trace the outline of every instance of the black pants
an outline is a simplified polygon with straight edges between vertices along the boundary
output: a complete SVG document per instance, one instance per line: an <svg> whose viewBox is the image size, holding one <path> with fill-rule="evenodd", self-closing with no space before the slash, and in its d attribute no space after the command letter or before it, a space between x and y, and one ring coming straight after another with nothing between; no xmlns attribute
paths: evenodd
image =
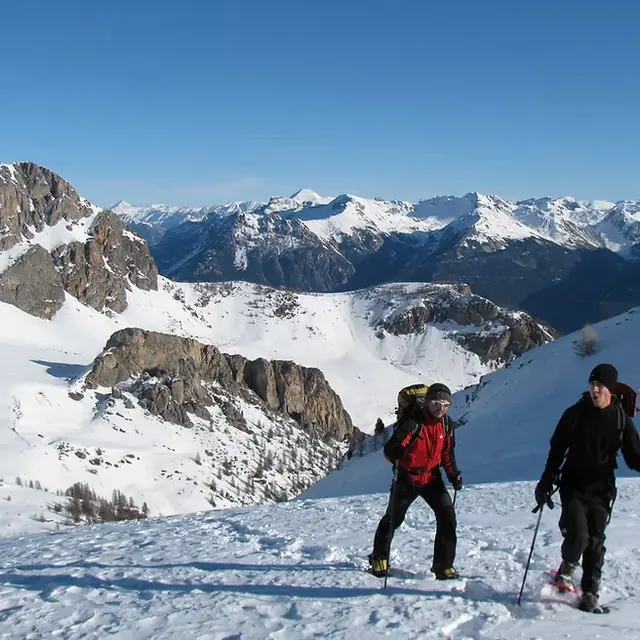
<svg viewBox="0 0 640 640"><path fill-rule="evenodd" d="M438 473L431 482L421 488L414 487L407 478L400 475L391 491L389 503L385 514L380 521L375 534L373 556L386 557L393 534L403 522L410 506L418 496L422 497L433 511L436 518L436 534L434 544L432 568L437 569L452 568L455 558L457 538L456 533L456 520L455 511L450 497L444 485L441 475ZM389 530L392 516L392 531Z"/></svg>
<svg viewBox="0 0 640 640"><path fill-rule="evenodd" d="M569 490L560 490L562 511L559 523L560 529L564 538L561 551L563 560L577 565L582 557L583 576L581 583L582 590L598 594L603 564L606 552L605 541L605 532L610 512L609 502L606 498L589 496Z"/></svg>

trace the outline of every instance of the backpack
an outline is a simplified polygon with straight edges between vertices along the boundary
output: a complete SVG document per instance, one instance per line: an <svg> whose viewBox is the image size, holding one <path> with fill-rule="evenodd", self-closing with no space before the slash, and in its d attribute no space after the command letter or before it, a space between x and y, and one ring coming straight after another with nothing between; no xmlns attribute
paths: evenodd
<svg viewBox="0 0 640 640"><path fill-rule="evenodd" d="M638 394L634 389L624 383L618 382L615 395L617 396L619 404L623 410L628 416L633 418L638 409Z"/></svg>
<svg viewBox="0 0 640 640"><path fill-rule="evenodd" d="M397 400L397 408L395 412L398 421L403 417L412 413L415 408L423 406L429 388L426 384L418 383L403 387L398 393Z"/></svg>
<svg viewBox="0 0 640 640"><path fill-rule="evenodd" d="M403 387L398 393L396 413L396 426L400 421L406 417L411 417L416 408L420 408L424 405L425 399L429 389L429 386L422 383L417 383ZM445 433L451 433L455 427L450 417L446 414L443 420L445 429ZM420 429L416 429L415 438L419 435Z"/></svg>

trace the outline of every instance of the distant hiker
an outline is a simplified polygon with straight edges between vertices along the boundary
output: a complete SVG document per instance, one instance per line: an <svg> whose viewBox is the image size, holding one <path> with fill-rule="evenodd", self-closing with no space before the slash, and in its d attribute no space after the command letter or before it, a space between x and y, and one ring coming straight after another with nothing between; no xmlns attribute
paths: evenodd
<svg viewBox="0 0 640 640"><path fill-rule="evenodd" d="M564 538L561 550L562 561L554 581L559 587L573 589L573 573L581 557L583 573L581 580L582 595L579 604L581 610L591 612L603 612L597 600L605 554L605 530L610 518L616 494L615 474L617 453L621 449L626 466L640 472L640 438L631 418L635 410L636 396L632 389L618 382L618 372L612 364L598 364L589 375L589 391L584 393L578 402L565 410L550 441L550 449L545 469L535 489L535 500L541 507L550 500L554 485L559 485L562 510L559 526ZM631 407L624 405L622 388L634 395Z"/></svg>
<svg viewBox="0 0 640 640"><path fill-rule="evenodd" d="M454 431L446 414L452 402L452 396L448 387L439 382L428 387L424 385L414 385L401 390L399 399L407 389L416 400L403 412L398 414L398 420L393 433L384 448L384 456L394 464L394 479L386 512L380 521L375 534L373 552L369 557L372 573L377 576L384 576L388 573L390 543L395 531L403 522L408 509L418 496L422 497L434 512L436 519L436 532L431 570L439 580L459 578L453 565L456 551L456 522L455 511L450 497L445 487L439 467L442 465L448 478L456 491L462 488L462 477L456 465L454 450L455 446Z"/></svg>

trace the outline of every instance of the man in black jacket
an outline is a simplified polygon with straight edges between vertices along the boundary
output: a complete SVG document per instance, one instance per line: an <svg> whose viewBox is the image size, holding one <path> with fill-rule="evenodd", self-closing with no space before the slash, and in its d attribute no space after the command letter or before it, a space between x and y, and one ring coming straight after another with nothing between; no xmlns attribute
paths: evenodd
<svg viewBox="0 0 640 640"><path fill-rule="evenodd" d="M545 469L535 489L536 502L541 506L549 501L555 484L559 486L562 509L559 525L564 539L561 550L562 560L555 579L558 586L573 588L573 574L581 556L583 573L581 581L582 596L578 607L584 611L599 612L598 594L605 553L605 530L610 517L616 490L614 471L617 467L617 451L621 450L627 467L640 472L640 439L631 418L624 412L615 395L618 381L618 372L612 364L598 364L589 375L589 392L564 412L550 441L550 449Z"/></svg>

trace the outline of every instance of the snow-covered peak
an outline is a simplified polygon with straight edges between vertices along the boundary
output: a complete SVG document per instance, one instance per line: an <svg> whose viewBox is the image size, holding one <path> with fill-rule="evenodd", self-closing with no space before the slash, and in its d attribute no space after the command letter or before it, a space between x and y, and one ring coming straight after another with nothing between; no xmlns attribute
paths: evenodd
<svg viewBox="0 0 640 640"><path fill-rule="evenodd" d="M580 226L592 225L597 223L605 216L608 209L604 205L604 201L598 201L598 206L592 206L589 202L580 201L572 197L530 199L517 202L516 215L523 221L529 220L534 226L540 218L551 219L564 219Z"/></svg>
<svg viewBox="0 0 640 640"><path fill-rule="evenodd" d="M208 215L223 217L230 214L252 212L258 215L277 214L289 219L298 219L313 233L325 241L366 232L377 234L398 234L429 233L447 228L451 232L464 232L476 242L485 245L502 246L510 240L537 237L569 248L586 247L605 247L622 252L635 238L635 218L631 215L638 204L633 201L615 204L605 200L579 200L571 196L534 198L518 201L511 201L494 194L470 192L462 196L440 196L411 203L406 201L365 198L347 193L331 198L322 196L310 189L302 189L288 197L274 196L265 203L251 201L230 203L198 209L163 206L137 207L126 202L120 202L112 208L128 220L161 225L166 228L190 220L199 220ZM624 219L614 224L607 217L614 211L624 213ZM620 229L627 224L631 229ZM609 223L601 224L606 218Z"/></svg>
<svg viewBox="0 0 640 640"><path fill-rule="evenodd" d="M215 205L204 208L198 211L198 216L206 217L223 218L234 215L252 212L257 209L264 206L264 203L253 201L232 201L221 205ZM191 219L196 220L199 218L195 217Z"/></svg>
<svg viewBox="0 0 640 640"><path fill-rule="evenodd" d="M589 209L596 211L607 211L614 207L616 203L606 200L579 200L580 204Z"/></svg>
<svg viewBox="0 0 640 640"><path fill-rule="evenodd" d="M606 240L607 246L611 250L624 252L631 245L640 243L640 201L621 201L615 205L597 225L595 225L594 230L601 234Z"/></svg>
<svg viewBox="0 0 640 640"><path fill-rule="evenodd" d="M516 219L513 214L515 209L514 203L502 199L494 195L485 195L477 193L471 193L464 196L455 206L467 211L455 219L443 229L443 236L458 235L463 234L467 239L481 245L490 245L495 248L502 247L508 240L520 240L531 237L537 237L544 238L545 236Z"/></svg>
<svg viewBox="0 0 640 640"><path fill-rule="evenodd" d="M131 204L121 199L121 201L109 208L126 222L130 224L143 224L156 225L167 229L187 221L197 221L203 219L207 214L207 210L198 208L171 206L163 204L155 204L142 206Z"/></svg>
<svg viewBox="0 0 640 640"><path fill-rule="evenodd" d="M603 246L603 240L589 227L605 215L602 211L593 209L571 197L531 199L518 202L513 211L513 217L520 222L545 237L561 245L572 247L582 246L593 247Z"/></svg>
<svg viewBox="0 0 640 640"><path fill-rule="evenodd" d="M290 199L295 201L300 204L310 203L313 204L326 204L330 202L333 198L329 197L325 197L321 196L314 191L310 189L303 188L291 195Z"/></svg>
<svg viewBox="0 0 640 640"><path fill-rule="evenodd" d="M476 200L468 195L460 197L454 196L441 196L419 201L414 207L412 214L415 217L425 219L437 219L442 220L446 223L469 213L474 210L476 204Z"/></svg>
<svg viewBox="0 0 640 640"><path fill-rule="evenodd" d="M108 208L118 215L125 215L136 211L140 208L124 200L120 200L115 204Z"/></svg>
<svg viewBox="0 0 640 640"><path fill-rule="evenodd" d="M609 212L609 215L618 215L627 220L635 222L640 221L640 201L630 201L626 200L618 202Z"/></svg>

